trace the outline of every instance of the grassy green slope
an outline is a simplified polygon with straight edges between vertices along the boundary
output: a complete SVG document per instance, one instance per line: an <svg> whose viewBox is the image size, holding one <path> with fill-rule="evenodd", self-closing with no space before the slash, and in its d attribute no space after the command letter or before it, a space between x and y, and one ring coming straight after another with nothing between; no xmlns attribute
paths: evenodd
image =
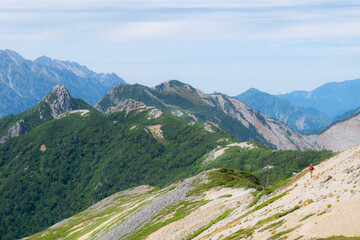
<svg viewBox="0 0 360 240"><path fill-rule="evenodd" d="M51 120L36 127L23 136L10 139L4 144L0 145L0 238L5 239L19 238L44 229L58 221L75 214L96 202L116 192L135 186L146 184L157 186L165 186L175 181L186 178L213 167L227 167L259 173L265 164L277 166L275 169L296 159L297 168L287 167L275 173L270 180L264 179L261 171L260 178L265 185L285 178L301 167L309 158L314 164L330 154L319 154L313 151L305 152L304 158L297 158L297 152L287 151L276 151L266 149L242 150L230 148L224 155L206 165L202 164L205 155L220 145L222 147L236 140L222 130L212 127L213 132L206 131L202 122L192 122L164 113L161 117L149 120L148 111L141 112L133 111L126 115L122 113L114 113L104 117L95 111L82 116L78 113L68 114L59 119ZM164 139L155 138L152 134L150 126L161 125Z"/></svg>
<svg viewBox="0 0 360 240"><path fill-rule="evenodd" d="M160 118L149 120L147 112L138 113L132 112L126 117L121 113L116 113L106 117L94 112L83 116L76 114L68 114L60 119L48 121L22 136L8 140L5 144L0 145L0 235L2 239L11 239L25 236L43 229L60 220L79 212L93 203L111 194L124 189L142 184L162 186L195 174L201 171L199 159L205 154L220 144L227 144L217 141L224 138L233 139L229 135L218 129L211 133L204 129L204 123L198 122L192 125L187 121L164 113ZM165 141L157 140L149 131L148 126L161 124ZM46 145L46 151L39 151L42 145Z"/></svg>
<svg viewBox="0 0 360 240"><path fill-rule="evenodd" d="M294 172L300 172L311 164L318 164L323 160L331 157L333 152L326 150L319 151L309 150L301 152L288 150L283 150L275 151L271 149L263 148L244 149L239 147L231 147L221 156L206 166L208 168L223 167L227 167L241 170L253 173L258 177L262 185L265 186L274 185L281 181L291 177Z"/></svg>
<svg viewBox="0 0 360 240"><path fill-rule="evenodd" d="M119 222L131 217L134 212L140 212L150 204L153 199L160 198L164 195L177 188L181 188L184 186L182 182L177 182L166 188L162 189L145 186L117 193L84 211L68 219L64 222L33 235L28 238L29 240L34 239L50 240L55 239L78 239L86 235L92 239L96 239L96 234L103 235L107 233L111 229L119 224ZM159 229L171 223L182 219L200 207L205 205L211 201L190 197L194 195L198 196L203 192L211 188L220 186L238 188L249 188L262 189L259 185L256 177L248 173L240 171L235 171L228 169L221 169L200 174L210 181L204 181L205 178L200 177L193 180L191 184L192 188L186 190L189 197L185 199L181 201L176 201L159 211L152 217L146 221L144 225L125 237L127 239L132 239L137 240L142 239Z"/></svg>

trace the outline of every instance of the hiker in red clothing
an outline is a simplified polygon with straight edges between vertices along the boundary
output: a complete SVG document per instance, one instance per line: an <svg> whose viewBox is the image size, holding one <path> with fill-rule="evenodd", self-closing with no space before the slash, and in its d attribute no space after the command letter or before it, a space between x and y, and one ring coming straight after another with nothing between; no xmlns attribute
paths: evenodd
<svg viewBox="0 0 360 240"><path fill-rule="evenodd" d="M312 164L310 164L309 169L311 177L312 178L313 171L315 170L315 169Z"/></svg>

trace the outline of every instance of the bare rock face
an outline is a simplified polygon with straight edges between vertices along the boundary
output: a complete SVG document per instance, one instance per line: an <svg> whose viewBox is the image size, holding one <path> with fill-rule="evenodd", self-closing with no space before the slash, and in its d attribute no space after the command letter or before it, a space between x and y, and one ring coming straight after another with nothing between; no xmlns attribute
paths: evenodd
<svg viewBox="0 0 360 240"><path fill-rule="evenodd" d="M106 114L108 114L116 112L124 112L127 114L132 111L135 110L142 109L146 109L150 108L143 103L136 101L132 99L127 99L127 100L120 102L114 107L110 107L106 112Z"/></svg>
<svg viewBox="0 0 360 240"><path fill-rule="evenodd" d="M360 144L360 114L345 121L337 123L321 134L319 135L313 135L309 136L309 139L318 145L322 148L334 151L344 151L359 144Z"/></svg>
<svg viewBox="0 0 360 240"><path fill-rule="evenodd" d="M104 114L105 114L108 109L99 103L105 99L107 99L104 101L108 101L112 103L116 106L117 105L122 101L117 98L117 94L118 94L124 91L127 85L118 83L114 86L110 88L108 92L99 102L94 105L94 108L98 110L100 112Z"/></svg>
<svg viewBox="0 0 360 240"><path fill-rule="evenodd" d="M209 95L208 97L212 99L212 102L226 114L239 121L245 126L249 128L253 125L257 130L257 132L261 134L265 139L274 145L279 149L290 150L297 150L316 149L320 149L317 145L310 142L302 135L295 131L285 124L280 121L273 119L269 118L265 115L257 111L255 111L250 107L249 107L239 100L222 95Z"/></svg>
<svg viewBox="0 0 360 240"><path fill-rule="evenodd" d="M7 131L4 136L0 137L0 144L4 143L10 138L17 137L26 133L25 129L22 127L22 123L26 122L27 123L33 121L34 116L38 114L41 120L48 113L48 119L57 118L62 114L68 112L72 110L72 99L68 91L64 85L58 85L46 96L32 109L22 115L22 120L18 121L11 127ZM49 114L49 107L51 111Z"/></svg>
<svg viewBox="0 0 360 240"><path fill-rule="evenodd" d="M46 96L43 100L44 101L49 105L52 111L51 115L55 118L58 118L59 115L67 112L71 110L72 110L72 100L70 95L68 91L65 87L64 85L59 85L55 86L51 93Z"/></svg>
<svg viewBox="0 0 360 240"><path fill-rule="evenodd" d="M24 121L23 120L16 122L15 125L10 128L9 127L8 134L3 136L0 138L0 142L1 144L6 142L7 139L19 136L25 134L25 131L21 125L21 123Z"/></svg>

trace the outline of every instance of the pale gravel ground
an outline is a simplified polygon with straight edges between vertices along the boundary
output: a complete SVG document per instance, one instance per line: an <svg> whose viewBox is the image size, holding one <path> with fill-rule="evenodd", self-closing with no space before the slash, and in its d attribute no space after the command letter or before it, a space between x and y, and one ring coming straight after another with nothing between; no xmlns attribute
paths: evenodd
<svg viewBox="0 0 360 240"><path fill-rule="evenodd" d="M219 189L214 189L207 192L201 197L195 200L210 200L212 201L204 205L197 209L187 216L162 228L148 236L145 240L158 240L181 239L185 239L189 235L198 229L208 224L219 216L223 214L227 210L233 208L239 205L247 205L252 198L251 192L255 190L251 189L246 190L244 189L222 188L217 188ZM229 194L233 195L230 197L223 197Z"/></svg>
<svg viewBox="0 0 360 240"><path fill-rule="evenodd" d="M271 230L259 232L260 229L280 220L285 220L284 224L274 231L279 232L284 231L294 227L299 226L296 230L286 235L290 240L302 236L304 240L335 235L354 236L360 236L360 145L333 157L316 166L313 178L309 174L307 169L295 176L293 182L270 195L263 198L258 204L260 204L268 199L284 192L288 192L288 194L269 205L245 217L241 218L248 211L247 207L253 198L251 190L226 188L214 188L195 200L212 200L187 216L162 228L148 236L147 240L158 239L182 239L214 220L228 209L234 209L230 215L212 226L194 239L222 239L241 229L254 227L258 221L280 212L286 211L300 204L301 208L281 218L255 229L254 235L249 239L267 239L276 233ZM202 174L179 183L179 187L164 189L149 197L149 202L137 211L129 215L123 220L118 221L115 216L111 220L117 221L118 226L106 234L102 231L97 239L126 239L126 234L133 233L166 207L182 200L189 200L185 195L193 188L192 184L196 179L205 180L206 175ZM140 186L114 195L92 206L88 210L97 211L112 205L118 195L144 194L153 189L148 186ZM67 223L67 219L51 227L58 227ZM310 214L316 214L301 222L299 220ZM332 176L331 180L324 182L328 175ZM310 199L314 202L308 204L303 204ZM92 238L89 233L84 238ZM318 216L322 211L327 213ZM81 229L76 230L74 226L74 231L80 231Z"/></svg>
<svg viewBox="0 0 360 240"><path fill-rule="evenodd" d="M201 174L201 175L187 179L181 182L179 186L171 190L165 194L152 200L150 203L143 206L140 210L133 213L126 217L126 219L119 225L103 236L98 239L105 240L112 240L124 238L126 239L126 235L136 232L136 230L149 221L164 208L182 200L186 198L187 193L193 189L192 183L198 179L205 180L204 177L205 175Z"/></svg>
<svg viewBox="0 0 360 240"><path fill-rule="evenodd" d="M334 157L316 166L313 178L310 178L307 168L302 176L294 183L274 194L280 194L285 191L289 191L289 193L280 199L268 206L242 219L239 217L249 210L238 211L222 221L215 224L196 239L222 239L222 236L228 236L240 229L253 227L259 220L264 219L277 213L288 210L299 204L302 205L301 208L279 219L264 225L264 227L282 219L286 221L276 232L284 231L294 227L299 226L296 230L286 235L290 239L295 239L301 235L305 239L309 239L323 237L328 237L333 235L356 236L360 236L360 146L357 146ZM252 239L267 239L273 235L272 231L257 232L260 228L256 229ZM315 215L302 222L298 221L308 215L315 213ZM328 175L333 176L329 181L322 183ZM314 201L307 205L303 203L310 199ZM326 213L319 216L316 215L325 211Z"/></svg>

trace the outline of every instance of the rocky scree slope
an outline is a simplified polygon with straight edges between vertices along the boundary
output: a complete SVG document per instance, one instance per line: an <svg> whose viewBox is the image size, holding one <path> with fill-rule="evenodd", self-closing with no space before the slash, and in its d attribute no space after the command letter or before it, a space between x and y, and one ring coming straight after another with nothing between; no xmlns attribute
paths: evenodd
<svg viewBox="0 0 360 240"><path fill-rule="evenodd" d="M278 120L271 119L259 112L254 110L235 98L231 98L221 94L205 94L199 90L195 89L189 85L182 83L178 81L172 80L151 88L136 84L130 85L118 84L110 89L109 91L94 107L102 113L106 113L110 107L115 107L120 103L126 100L131 99L141 102L148 106L153 106L168 113L191 120L209 122L217 126L243 141L254 140L262 142L268 145L274 146L279 149L291 149L295 150L316 149L322 148L306 141L300 134Z"/></svg>
<svg viewBox="0 0 360 240"><path fill-rule="evenodd" d="M309 138L310 141L313 141L322 146L326 149L330 149L334 151L343 151L356 145L360 143L360 114L358 113L354 116L341 122L338 122L330 126L327 130L322 133L318 135L310 135Z"/></svg>
<svg viewBox="0 0 360 240"><path fill-rule="evenodd" d="M265 190L258 186L254 177L245 173L227 169L205 172L197 176L172 185L164 189L156 190L148 186L142 186L118 193L96 204L80 214L65 220L44 231L25 239L50 239L55 236L65 239L180 239L269 239L326 239L332 236L345 236L356 240L360 235L359 223L360 219L360 146L356 146L327 160L315 166L315 171L312 179L307 169L296 175L274 188Z"/></svg>
<svg viewBox="0 0 360 240"><path fill-rule="evenodd" d="M0 120L0 145L10 138L19 136L24 134L29 131L35 127L40 125L46 122L59 117L60 115L70 111L75 110L81 109L86 110L94 109L84 101L80 99L75 99L71 97L69 92L64 85L56 85L52 91L48 94L37 104L32 108L20 114L16 115L10 115Z"/></svg>
<svg viewBox="0 0 360 240"><path fill-rule="evenodd" d="M74 97L81 98L92 104L98 101L106 92L109 88L117 83L126 83L114 73L110 74L96 73L74 62L54 60L44 56L39 58L34 61L27 60L14 51L8 50L0 50L0 118L10 114L16 114L24 111L33 106L57 84L63 84L68 88Z"/></svg>
<svg viewBox="0 0 360 240"><path fill-rule="evenodd" d="M270 195L264 195L256 204L249 208L245 209L236 209L226 218L200 234L196 239L235 239L252 236L253 239L278 239L282 238L293 239L314 239L327 238L331 236L342 236L358 238L360 234L359 221L360 223L360 203L359 199L360 191L360 146L356 146L327 160L316 166L312 179L307 169L295 176L285 185L279 188Z"/></svg>
<svg viewBox="0 0 360 240"><path fill-rule="evenodd" d="M224 185L231 185L238 188L237 199L241 199L244 202L249 200L250 193L256 188L261 189L257 181L256 177L244 172L226 169L204 172L191 178L175 183L164 189L158 189L148 186L141 186L117 193L101 201L90 207L85 211L73 217L67 219L54 225L49 229L24 239L47 239L55 236L65 239L146 239L184 239L189 235L198 227L211 221L213 217L221 216L225 212L229 212L229 206L220 203L230 196L227 196L214 199L214 196L207 197L199 196L200 194L213 186L217 186L217 191L226 193L226 189ZM195 212L203 216L197 219L185 226L183 224ZM173 228L167 232L158 235L158 231L163 231L164 228ZM182 222L181 226L175 227L180 222ZM233 201L234 205L240 204ZM246 190L247 187L253 188Z"/></svg>

